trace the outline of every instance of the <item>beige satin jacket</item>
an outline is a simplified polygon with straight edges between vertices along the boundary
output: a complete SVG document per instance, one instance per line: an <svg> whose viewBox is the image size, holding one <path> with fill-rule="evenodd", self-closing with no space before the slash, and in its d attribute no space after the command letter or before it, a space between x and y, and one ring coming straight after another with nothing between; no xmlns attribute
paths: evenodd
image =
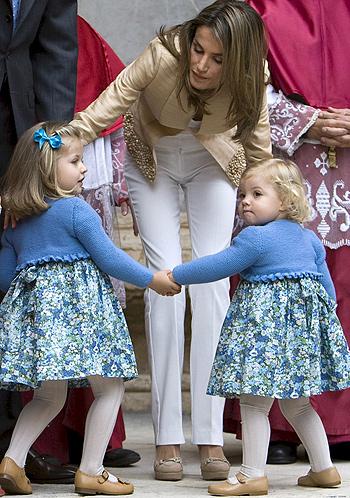
<svg viewBox="0 0 350 498"><path fill-rule="evenodd" d="M177 134L186 129L195 112L193 107L188 107L185 89L180 96L182 107L179 103L176 94L177 61L161 43L158 39L154 39L137 59L123 70L99 97L83 111L76 114L72 124L79 128L85 141L90 142L96 138L100 132L114 122L116 118L123 114L125 115L124 129L127 146L136 163L147 178L153 182L156 174L156 155L153 148L161 137ZM271 157L270 132L266 99L264 101L259 122L244 149L240 143L232 139L235 130L230 129L226 121L226 115L229 104L229 98L223 87L220 92L209 100L207 107L209 114L204 115L199 130L193 134L220 165L234 185L238 185L240 177L246 166L246 158L248 163Z"/></svg>

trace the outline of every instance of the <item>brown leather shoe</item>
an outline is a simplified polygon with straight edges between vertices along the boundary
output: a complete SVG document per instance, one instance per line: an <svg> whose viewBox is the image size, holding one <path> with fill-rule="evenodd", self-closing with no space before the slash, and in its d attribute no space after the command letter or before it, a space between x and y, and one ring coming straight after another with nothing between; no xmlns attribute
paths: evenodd
<svg viewBox="0 0 350 498"><path fill-rule="evenodd" d="M213 457L209 457L201 461L201 472L203 480L223 480L227 479L229 472L230 468L230 464L226 458Z"/></svg>
<svg viewBox="0 0 350 498"><path fill-rule="evenodd" d="M28 453L25 466L25 470L26 474L32 483L47 484L74 484L75 471L78 469L72 466L64 466L60 464L60 461L49 455L42 455L32 449Z"/></svg>
<svg viewBox="0 0 350 498"><path fill-rule="evenodd" d="M339 486L341 483L341 478L335 466L329 468L319 472L313 472L310 470L307 475L303 476L298 479L298 486L329 488Z"/></svg>
<svg viewBox="0 0 350 498"><path fill-rule="evenodd" d="M215 496L253 496L268 495L268 482L266 477L261 477L252 479L246 477L240 472L236 474L236 477L239 482L236 484L231 484L228 480L221 484L211 485L208 488L208 493Z"/></svg>
<svg viewBox="0 0 350 498"><path fill-rule="evenodd" d="M103 494L106 495L128 495L134 493L134 486L130 483L122 481L118 478L118 482L112 482L108 480L109 474L105 469L102 474L97 476L86 474L79 470L76 471L75 478L75 492L80 494L89 495Z"/></svg>
<svg viewBox="0 0 350 498"><path fill-rule="evenodd" d="M174 457L165 459L155 460L154 464L155 480L173 481L177 481L182 479L183 475L183 468L182 461L181 457Z"/></svg>
<svg viewBox="0 0 350 498"><path fill-rule="evenodd" d="M5 492L9 494L32 494L32 488L30 482L25 473L24 469L20 467L9 457L4 457L0 465L0 483Z"/></svg>

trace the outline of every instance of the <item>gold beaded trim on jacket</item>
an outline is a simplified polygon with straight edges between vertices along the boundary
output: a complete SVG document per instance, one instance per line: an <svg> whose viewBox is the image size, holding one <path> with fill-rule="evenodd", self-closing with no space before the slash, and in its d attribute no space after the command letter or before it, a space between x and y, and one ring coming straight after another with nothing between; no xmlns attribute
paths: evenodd
<svg viewBox="0 0 350 498"><path fill-rule="evenodd" d="M124 117L124 138L128 148L128 150L143 174L149 181L154 181L156 174L156 167L151 149L143 142L135 132L134 127L134 121L132 113L127 112Z"/></svg>
<svg viewBox="0 0 350 498"><path fill-rule="evenodd" d="M225 170L225 172L233 184L234 186L238 187L241 177L247 165L246 160L245 152L243 146L239 143L237 152L232 158L229 162Z"/></svg>
<svg viewBox="0 0 350 498"><path fill-rule="evenodd" d="M127 112L124 117L124 138L129 152L145 177L152 182L155 178L156 174L156 167L151 149L139 138L134 129L133 113ZM227 166L224 170L230 180L234 186L238 187L242 173L246 168L246 161L245 152L243 146L239 143L237 152L229 162Z"/></svg>

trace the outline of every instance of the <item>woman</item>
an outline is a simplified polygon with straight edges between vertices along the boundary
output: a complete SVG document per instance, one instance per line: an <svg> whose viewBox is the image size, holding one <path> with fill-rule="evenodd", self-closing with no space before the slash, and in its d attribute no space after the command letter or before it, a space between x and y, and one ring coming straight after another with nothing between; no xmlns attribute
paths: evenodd
<svg viewBox="0 0 350 498"><path fill-rule="evenodd" d="M193 257L198 257L224 249L230 242L236 199L236 188L245 165L245 155L250 162L271 157L264 79L264 60L266 47L261 19L252 8L236 0L218 0L198 14L196 18L168 30L161 29L159 36L150 43L141 56L125 69L107 89L84 111L77 114L73 124L78 127L87 142L94 140L99 132L121 115L125 114L124 132L128 150L125 163L125 174L149 268L172 268L181 262L179 191L183 190L190 229ZM183 292L171 300L151 292L146 292L145 301L146 326L152 375L152 410L156 444L155 477L162 480L180 480L183 472L179 445L185 442L182 427L181 378L183 361L185 296ZM195 285L190 287L192 310L191 377L192 414L192 440L199 448L203 479L223 479L227 477L229 465L223 454L222 420L223 400L205 395L220 330L229 303L227 279L206 286Z"/></svg>

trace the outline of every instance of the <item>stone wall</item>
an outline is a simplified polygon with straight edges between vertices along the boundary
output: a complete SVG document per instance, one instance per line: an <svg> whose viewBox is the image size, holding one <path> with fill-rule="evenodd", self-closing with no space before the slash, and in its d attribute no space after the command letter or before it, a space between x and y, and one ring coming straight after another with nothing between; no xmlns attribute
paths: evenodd
<svg viewBox="0 0 350 498"><path fill-rule="evenodd" d="M152 39L161 25L171 26L182 22L195 16L201 9L210 4L212 0L78 0L79 12L108 42L125 64L130 63L136 56L142 52L148 41Z"/></svg>

